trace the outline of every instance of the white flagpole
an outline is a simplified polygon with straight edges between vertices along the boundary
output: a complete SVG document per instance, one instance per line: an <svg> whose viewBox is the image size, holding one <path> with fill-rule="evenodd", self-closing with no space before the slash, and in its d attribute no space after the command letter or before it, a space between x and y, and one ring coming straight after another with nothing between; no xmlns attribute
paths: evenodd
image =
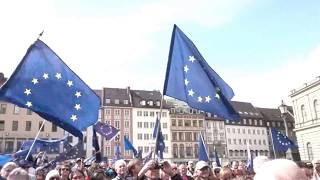
<svg viewBox="0 0 320 180"><path fill-rule="evenodd" d="M43 127L46 121L47 120L43 119L40 129L39 129L37 134L30 148L26 157L25 156L25 160L27 160L31 152L36 141L37 140L41 130Z"/></svg>
<svg viewBox="0 0 320 180"><path fill-rule="evenodd" d="M271 137L272 146L274 154L274 158L277 159L275 150L274 145L272 133L271 128L269 129L270 133L269 133Z"/></svg>

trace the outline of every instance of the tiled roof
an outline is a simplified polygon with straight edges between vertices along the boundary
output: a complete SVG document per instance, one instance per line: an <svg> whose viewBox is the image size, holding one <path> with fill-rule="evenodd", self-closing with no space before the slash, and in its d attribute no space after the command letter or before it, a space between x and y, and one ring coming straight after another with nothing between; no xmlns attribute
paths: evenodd
<svg viewBox="0 0 320 180"><path fill-rule="evenodd" d="M109 105L114 106L131 106L130 98L129 93L130 89L116 88L103 88L104 97L103 101L103 105L105 106ZM107 104L106 101L106 99L110 99L110 103ZM115 100L119 100L119 104L115 104ZM124 104L124 100L128 100L128 104Z"/></svg>
<svg viewBox="0 0 320 180"><path fill-rule="evenodd" d="M231 103L234 109L239 113L241 117L247 117L260 118L264 117L261 114L251 103L247 102L231 101Z"/></svg>

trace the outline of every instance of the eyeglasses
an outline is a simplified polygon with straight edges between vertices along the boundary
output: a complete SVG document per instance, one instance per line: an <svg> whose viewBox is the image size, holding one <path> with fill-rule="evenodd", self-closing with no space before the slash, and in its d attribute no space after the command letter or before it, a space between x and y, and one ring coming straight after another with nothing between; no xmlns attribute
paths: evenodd
<svg viewBox="0 0 320 180"><path fill-rule="evenodd" d="M62 171L69 171L69 168L61 168Z"/></svg>

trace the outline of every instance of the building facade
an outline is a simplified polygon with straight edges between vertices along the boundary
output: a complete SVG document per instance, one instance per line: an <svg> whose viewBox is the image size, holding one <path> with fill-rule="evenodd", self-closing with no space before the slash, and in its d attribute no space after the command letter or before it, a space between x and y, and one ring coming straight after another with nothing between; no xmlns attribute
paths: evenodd
<svg viewBox="0 0 320 180"><path fill-rule="evenodd" d="M320 129L320 77L317 77L316 79L308 83L306 83L301 87L298 88L291 91L290 95L292 102L295 121L295 128L294 130L296 134L298 143L301 160L311 161L314 159L320 159L320 133L319 135Z"/></svg>
<svg viewBox="0 0 320 180"><path fill-rule="evenodd" d="M240 121L234 121L226 120L226 130L227 148L228 158L232 160L247 160L247 150L249 146L251 152L253 156L264 155L269 156L269 148L267 130L264 122L263 117L257 109L250 103L246 102L242 102L232 101L232 105L236 111L240 114Z"/></svg>

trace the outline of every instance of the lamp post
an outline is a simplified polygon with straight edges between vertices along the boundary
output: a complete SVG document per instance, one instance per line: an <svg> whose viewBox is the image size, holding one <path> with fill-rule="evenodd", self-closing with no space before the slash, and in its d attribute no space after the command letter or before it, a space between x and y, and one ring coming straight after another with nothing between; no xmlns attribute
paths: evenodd
<svg viewBox="0 0 320 180"><path fill-rule="evenodd" d="M293 114L288 110L288 106L285 104L283 100L282 100L281 104L278 108L280 111L282 120L284 121L285 131L287 137L289 137L288 129L287 125L286 116L288 114L293 118L294 118ZM286 153L286 158L292 160L293 160L292 153L290 148L289 147Z"/></svg>

